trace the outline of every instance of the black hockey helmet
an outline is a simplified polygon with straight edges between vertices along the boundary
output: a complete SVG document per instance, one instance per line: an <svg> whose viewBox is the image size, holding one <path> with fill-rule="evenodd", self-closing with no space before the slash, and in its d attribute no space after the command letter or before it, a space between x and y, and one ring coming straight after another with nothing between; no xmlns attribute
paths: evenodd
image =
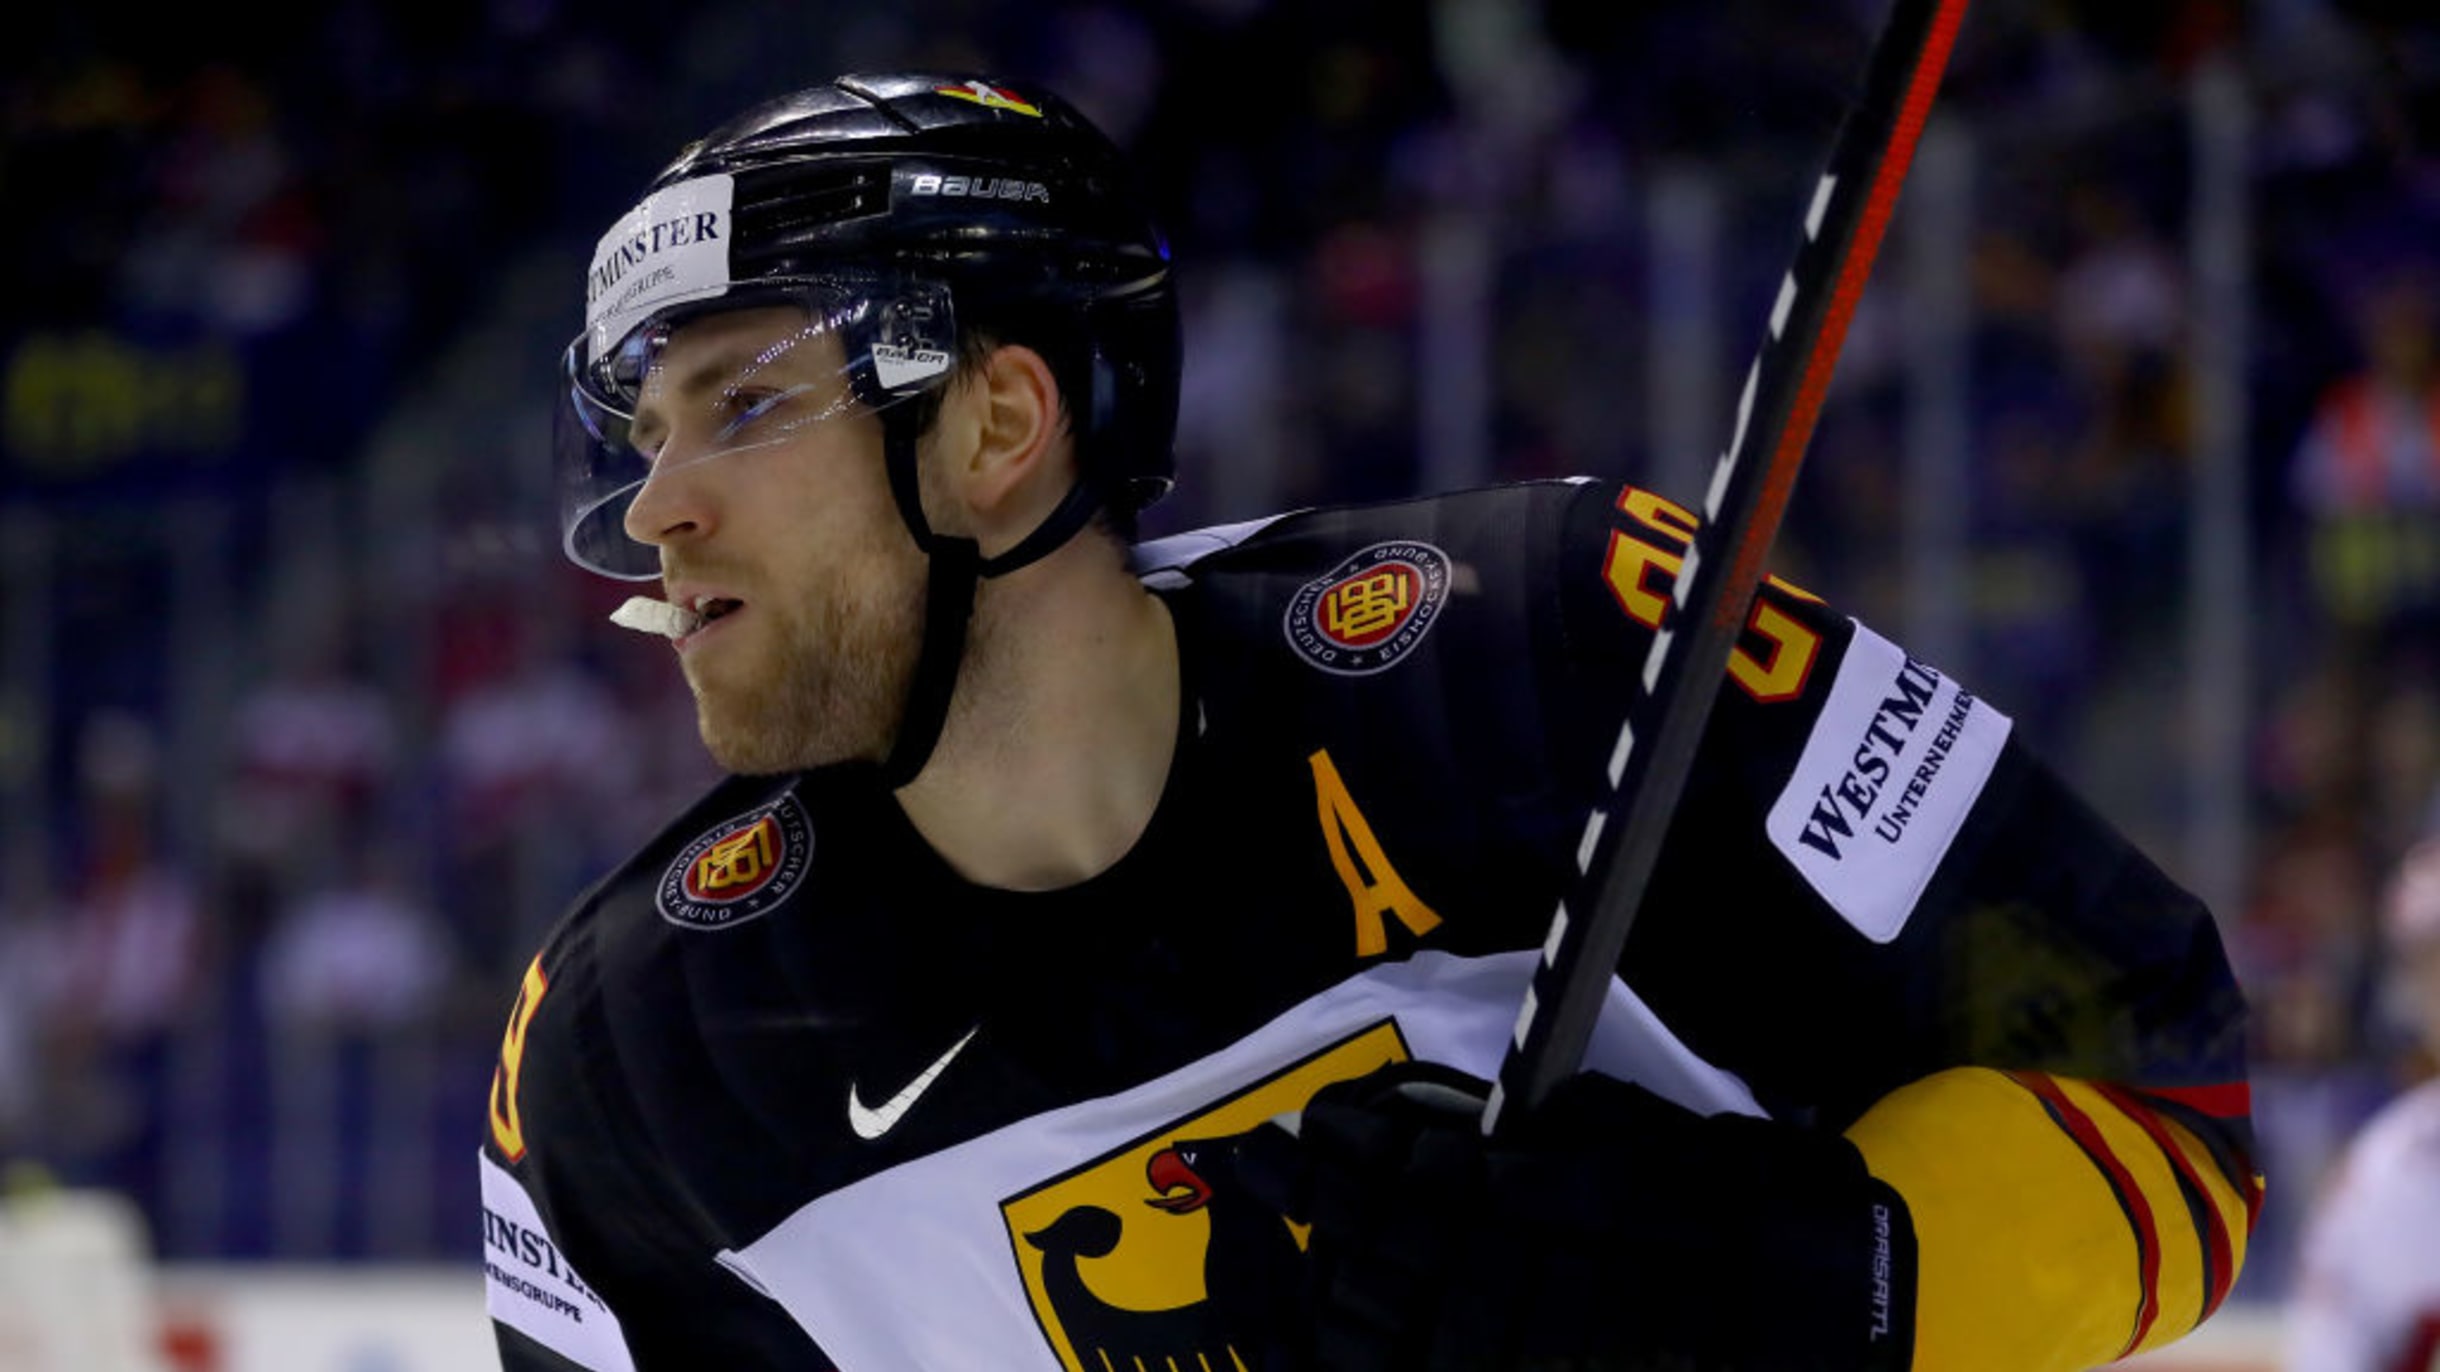
<svg viewBox="0 0 2440 1372"><path fill-rule="evenodd" d="M859 410L879 415L889 482L902 519L929 561L923 638L902 720L881 775L900 786L923 769L948 714L978 579L1020 568L1066 543L1103 507L1130 514L1169 488L1180 366L1178 318L1167 245L1134 195L1119 151L1075 110L1041 89L959 74L852 75L751 108L686 149L598 244L587 278L586 329L567 350L558 440L563 544L574 561L607 574L648 580L658 574L657 550L625 535L625 514L658 460L689 463L779 442L803 427ZM985 559L972 540L933 532L918 497L917 436L958 357L964 335L1034 346L1060 381L1080 474L1056 510L1014 546ZM794 311L746 319L736 346L715 346L711 378L671 376L661 363L675 330L712 313L782 305ZM658 452L683 427L685 445Z"/></svg>
<svg viewBox="0 0 2440 1372"><path fill-rule="evenodd" d="M658 574L655 550L626 538L621 521L652 463L625 429L659 336L703 313L785 301L809 306L809 332L839 339L840 393L816 418L852 402L882 414L901 512L927 550L935 541L914 498L913 439L929 406L903 404L934 392L953 367L959 328L1015 335L1044 354L1061 384L1082 475L1076 492L1032 539L980 567L984 576L1007 570L1059 546L1104 504L1131 515L1170 487L1180 364L1177 309L1166 242L1135 195L1118 149L1069 105L1043 90L959 74L850 75L755 106L688 146L651 184L643 201L600 241L587 281L587 330L569 347L559 447L564 548L590 569L640 579Z"/></svg>

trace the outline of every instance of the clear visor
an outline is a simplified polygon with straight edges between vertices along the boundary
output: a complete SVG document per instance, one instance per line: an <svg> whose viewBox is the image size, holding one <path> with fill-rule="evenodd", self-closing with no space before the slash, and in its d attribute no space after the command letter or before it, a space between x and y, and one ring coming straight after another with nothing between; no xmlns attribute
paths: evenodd
<svg viewBox="0 0 2440 1372"><path fill-rule="evenodd" d="M783 445L820 423L882 410L935 389L948 379L956 352L954 320L947 288L934 283L758 282L753 293L674 302L599 351L590 335L580 335L562 358L567 397L556 418L555 442L562 544L570 559L590 570L620 579L649 580L660 575L659 549L630 535L626 525L628 510L648 479L727 455Z"/></svg>

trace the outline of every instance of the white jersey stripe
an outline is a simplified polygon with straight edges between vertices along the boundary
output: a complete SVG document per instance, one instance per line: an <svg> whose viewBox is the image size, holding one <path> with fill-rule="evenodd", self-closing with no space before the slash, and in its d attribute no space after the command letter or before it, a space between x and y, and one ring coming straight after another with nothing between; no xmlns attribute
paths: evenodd
<svg viewBox="0 0 2440 1372"><path fill-rule="evenodd" d="M1536 952L1522 950L1481 958L1461 958L1434 951L1368 970L1313 997L1220 1052L1123 1093L1035 1116L825 1194L721 1263L778 1301L843 1368L982 1367L1055 1371L1061 1362L1043 1333L1015 1261L1002 1204L1118 1149L1150 1140L1369 1026L1390 1020L1413 1055L1493 1077ZM1588 1057L1589 1064L1703 1112L1763 1113L1743 1081L1695 1056L1624 983L1614 981Z"/></svg>

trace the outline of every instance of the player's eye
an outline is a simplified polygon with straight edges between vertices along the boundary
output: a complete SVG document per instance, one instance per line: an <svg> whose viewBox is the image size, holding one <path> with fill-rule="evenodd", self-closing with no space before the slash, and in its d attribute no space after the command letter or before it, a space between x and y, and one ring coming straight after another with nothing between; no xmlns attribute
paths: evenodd
<svg viewBox="0 0 2440 1372"><path fill-rule="evenodd" d="M656 461L665 436L659 424L634 423L629 426L625 438L626 446L649 466Z"/></svg>
<svg viewBox="0 0 2440 1372"><path fill-rule="evenodd" d="M790 402L812 389L811 385L799 384L780 389L746 387L732 388L722 394L720 405L723 422L718 438L724 442L747 434L758 426L768 428L773 418L787 407Z"/></svg>

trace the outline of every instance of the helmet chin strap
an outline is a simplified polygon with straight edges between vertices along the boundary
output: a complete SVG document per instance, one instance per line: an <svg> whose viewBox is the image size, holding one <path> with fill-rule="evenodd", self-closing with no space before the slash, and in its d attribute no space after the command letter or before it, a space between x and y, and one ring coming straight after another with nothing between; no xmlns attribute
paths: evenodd
<svg viewBox="0 0 2440 1372"><path fill-rule="evenodd" d="M1080 477L1050 516L1013 547L993 557L983 557L974 539L935 533L922 510L916 458L917 432L912 407L896 407L882 413L886 468L893 497L907 529L928 558L923 639L896 738L880 770L884 784L894 790L912 781L925 768L939 739L959 675L977 584L981 578L1000 576L1034 562L1068 542L1090 519L1101 501L1089 483Z"/></svg>

